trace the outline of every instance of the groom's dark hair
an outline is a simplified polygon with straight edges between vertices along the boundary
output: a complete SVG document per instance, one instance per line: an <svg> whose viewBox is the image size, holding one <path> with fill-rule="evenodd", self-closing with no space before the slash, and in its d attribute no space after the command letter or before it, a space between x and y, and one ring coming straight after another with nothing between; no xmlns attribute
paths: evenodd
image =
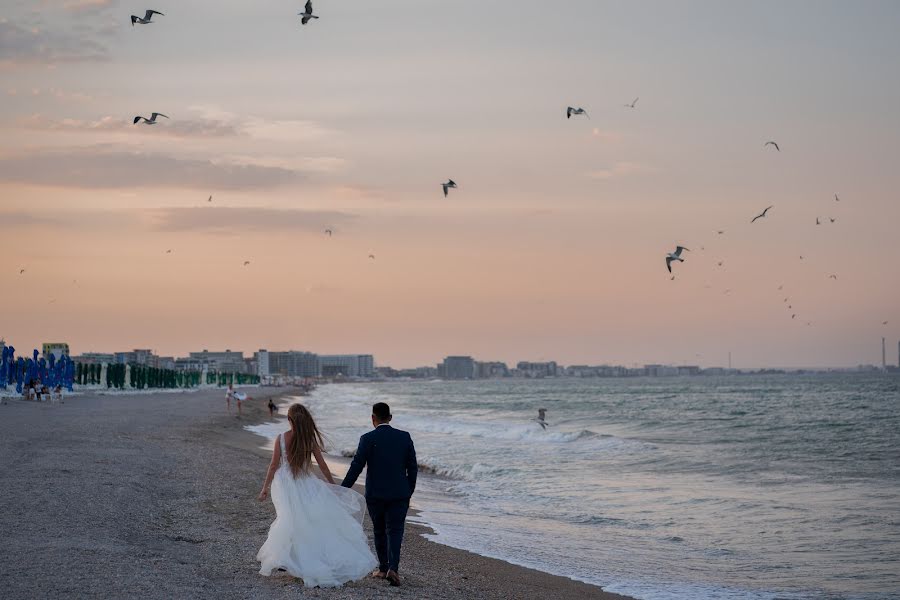
<svg viewBox="0 0 900 600"><path fill-rule="evenodd" d="M373 405L372 412L373 416L380 422L386 422L390 420L391 416L390 407L386 403L380 402Z"/></svg>

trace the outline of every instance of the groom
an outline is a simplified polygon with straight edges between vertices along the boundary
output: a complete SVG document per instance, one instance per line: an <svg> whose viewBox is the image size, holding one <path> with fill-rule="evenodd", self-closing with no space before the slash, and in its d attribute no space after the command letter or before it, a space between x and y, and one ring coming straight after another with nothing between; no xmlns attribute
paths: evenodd
<svg viewBox="0 0 900 600"><path fill-rule="evenodd" d="M388 404L379 402L374 405L372 411L372 422L375 429L361 436L358 448L341 486L352 487L364 467L368 467L365 488L365 496L374 531L374 541L380 567L372 576L387 579L393 587L401 585L398 570L405 520L411 497L415 488L418 469L413 441L407 432L390 427L392 416Z"/></svg>

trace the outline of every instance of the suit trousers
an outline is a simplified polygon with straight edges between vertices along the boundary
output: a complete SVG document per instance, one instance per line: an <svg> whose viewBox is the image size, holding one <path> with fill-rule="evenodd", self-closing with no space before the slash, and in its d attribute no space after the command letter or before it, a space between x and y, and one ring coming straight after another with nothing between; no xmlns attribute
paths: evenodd
<svg viewBox="0 0 900 600"><path fill-rule="evenodd" d="M394 499L366 498L369 515L373 523L375 548L379 563L379 569L383 571L391 570L398 572L405 522L410 502L409 498Z"/></svg>

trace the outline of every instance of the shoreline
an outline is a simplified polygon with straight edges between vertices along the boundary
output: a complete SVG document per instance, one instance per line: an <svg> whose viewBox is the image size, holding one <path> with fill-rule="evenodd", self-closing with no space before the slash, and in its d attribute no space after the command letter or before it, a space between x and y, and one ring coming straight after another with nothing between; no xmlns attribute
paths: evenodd
<svg viewBox="0 0 900 600"><path fill-rule="evenodd" d="M427 540L428 528L409 522L400 572L405 584L397 589L369 578L334 589L308 589L289 576L261 577L255 557L275 516L272 504L255 501L270 455L260 447L258 436L243 426L268 420L266 400L296 395L292 389L254 388L241 418L226 415L222 389L200 390L187 394L85 394L68 398L64 405L18 402L0 405L0 530L10 533L0 552L0 585L9 598L179 597L364 599L396 597L460 599L555 598L629 600L624 596L604 592L598 587L489 558Z"/></svg>
<svg viewBox="0 0 900 600"><path fill-rule="evenodd" d="M604 591L600 586L567 577L556 575L514 563L504 559L487 556L430 539L425 536L436 536L437 532L426 523L414 521L422 518L420 509L411 507L409 513L412 520L407 520L404 541L404 561L409 559L407 548L411 538L415 536L425 547L436 546L452 553L460 553L459 560L468 563L485 561L484 565L478 566L488 573L503 572L509 577L538 578L552 578L559 587L546 596L530 594L526 596L510 596L517 598L596 598L600 600L635 600L631 597ZM263 444L271 444L272 440L261 434L245 429L245 427L271 422L264 406L256 406L255 421L243 424L240 432L250 440L263 443L249 443L248 450L268 460L271 456L271 450L265 448ZM336 481L340 480L349 466L350 460L342 456L326 453L326 458ZM571 590L577 595L566 595L566 585L560 583L572 584L579 588L583 586L595 590L598 595L584 595L584 590ZM280 408L290 406L289 398L303 398L286 392L275 399ZM360 493L364 494L364 486L358 482L353 488ZM371 541L371 524L367 517L366 528ZM421 478L435 477L435 475L419 473ZM401 561L401 572L405 575L404 562ZM286 414L279 412L278 416L286 420ZM522 570L521 574L517 575L516 570ZM340 465L339 469L334 468L335 464ZM365 479L361 475L360 482Z"/></svg>

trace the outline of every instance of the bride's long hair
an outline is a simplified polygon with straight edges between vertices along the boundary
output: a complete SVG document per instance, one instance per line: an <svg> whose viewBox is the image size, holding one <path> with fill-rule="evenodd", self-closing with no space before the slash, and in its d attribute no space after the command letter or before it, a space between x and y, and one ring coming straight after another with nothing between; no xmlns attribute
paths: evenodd
<svg viewBox="0 0 900 600"><path fill-rule="evenodd" d="M310 469L313 451L323 449L325 444L323 435L319 431L311 414L307 408L301 404L293 404L288 411L288 417L293 433L290 443L286 445L287 459L293 475L295 478Z"/></svg>

